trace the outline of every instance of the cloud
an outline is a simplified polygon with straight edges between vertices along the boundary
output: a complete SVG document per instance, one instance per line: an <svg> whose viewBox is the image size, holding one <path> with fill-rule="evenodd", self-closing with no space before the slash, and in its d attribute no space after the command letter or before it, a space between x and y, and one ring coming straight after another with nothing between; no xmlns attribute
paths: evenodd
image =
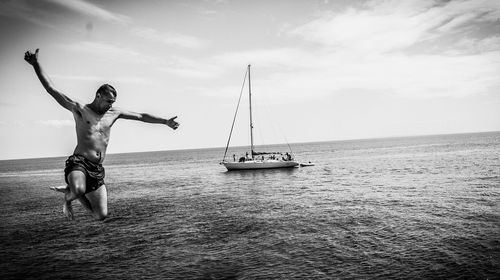
<svg viewBox="0 0 500 280"><path fill-rule="evenodd" d="M316 96L354 92L389 95L407 98L461 97L480 94L490 94L500 87L500 81L497 77L500 72L500 40L496 32L486 32L479 28L485 24L496 25L491 30L498 30L499 2L495 1L439 1L369 1L358 7L351 7L339 12L325 12L315 19L290 29L287 35L305 40L306 44L299 44L293 48L247 51L221 55L214 60L230 65L248 61L252 64L256 61L269 67L262 76L260 87L271 96L290 99L302 96Z"/></svg>
<svg viewBox="0 0 500 280"><path fill-rule="evenodd" d="M57 20L54 20L64 15L56 7L67 9L82 15L89 16L110 22L122 24L128 23L131 20L126 16L111 12L94 4L79 0L47 0L43 1L0 1L0 15L1 15L13 18L17 18L42 26L53 28L58 28ZM55 4L51 6L46 4L48 2Z"/></svg>
<svg viewBox="0 0 500 280"><path fill-rule="evenodd" d="M352 51L378 53L385 52L409 46L417 41L429 24L422 25L420 21L414 17L414 10L418 10L416 5L410 9L407 5L399 5L395 3L394 7L390 9L384 5L376 6L374 2L370 2L371 5L364 9L360 10L351 8L341 13L328 13L323 16L304 25L296 28L289 33L293 35L299 36L309 41L333 47L337 49L348 49Z"/></svg>
<svg viewBox="0 0 500 280"><path fill-rule="evenodd" d="M144 63L153 64L157 62L158 58L147 55L126 47L113 45L108 43L87 41L82 41L80 42L76 42L72 44L64 45L62 47L69 50L79 53L87 53L91 54L95 56L102 57L114 61L124 61L138 63Z"/></svg>
<svg viewBox="0 0 500 280"><path fill-rule="evenodd" d="M321 50L310 52L299 49L277 49L236 52L214 57L215 63L231 69L238 67L242 68L245 62L250 61L254 66L252 71L256 72L252 81L254 90L267 97L271 103L274 100L293 100L335 94L344 94L356 92L395 96L402 98L415 98L460 97L491 93L493 88L500 88L500 81L497 77L500 72L500 51L494 49L500 42L500 38L482 40L476 48L489 48L490 52L465 55L419 54L392 53L365 55L361 55L357 52ZM234 94L237 88L217 90L218 94Z"/></svg>
<svg viewBox="0 0 500 280"><path fill-rule="evenodd" d="M191 49L198 49L202 48L207 44L202 40L192 36L185 35L172 32L164 32L162 33L154 29L150 28L144 28L133 28L132 33L137 36L153 42L158 42L167 45L177 46L179 47Z"/></svg>
<svg viewBox="0 0 500 280"><path fill-rule="evenodd" d="M183 78L196 79L214 79L223 75L224 71L223 67L214 63L210 60L197 60L189 58L182 56L174 55L170 55L169 57L164 59L159 67L160 70Z"/></svg>
<svg viewBox="0 0 500 280"><path fill-rule="evenodd" d="M455 17L450 17L449 21L442 25L437 28L436 30L441 33L447 33L455 31L453 30L458 30L472 20L474 20L477 16L478 15L477 11L472 11L474 12L469 12L461 15L453 16Z"/></svg>
<svg viewBox="0 0 500 280"><path fill-rule="evenodd" d="M0 121L0 126L4 126L5 127L17 129L21 128L25 128L27 126L26 121L14 120L7 120L9 121L2 120L4 121Z"/></svg>
<svg viewBox="0 0 500 280"><path fill-rule="evenodd" d="M228 67L243 67L248 64L255 64L261 67L287 67L293 65L303 64L307 59L312 57L307 52L297 48L275 48L273 49L261 49L244 51L228 53L217 55L214 58L217 64L222 64Z"/></svg>
<svg viewBox="0 0 500 280"><path fill-rule="evenodd" d="M170 74L185 78L204 79L211 79L217 77L220 70L215 67L211 67L206 65L201 65L200 63L200 67L195 67L187 65L167 66L161 67L160 70Z"/></svg>
<svg viewBox="0 0 500 280"><path fill-rule="evenodd" d="M62 48L79 53L88 53L94 56L115 62L122 62L140 64L145 64L151 67L155 66L158 71L163 71L180 77L193 78L203 78L201 79L213 78L220 74L221 70L219 67L200 61L173 55L159 57L155 56L151 56L140 52L133 49L102 42L83 41L61 46ZM117 77L115 80L148 84L154 83L152 79L136 77ZM95 77L87 76L65 76L60 76L68 79L93 80Z"/></svg>
<svg viewBox="0 0 500 280"><path fill-rule="evenodd" d="M74 120L39 120L41 121L36 121L35 123L40 125L54 127L58 128L70 126L74 126Z"/></svg>
<svg viewBox="0 0 500 280"><path fill-rule="evenodd" d="M44 26L50 28L55 28L57 27L49 22L52 17L50 13L41 9L37 9L24 1L0 1L0 15L12 18L17 18L33 23L37 25Z"/></svg>
<svg viewBox="0 0 500 280"><path fill-rule="evenodd" d="M226 82L220 82L221 77L235 77L234 72L240 70L243 75L246 64L253 64L255 73L254 87L271 98L291 100L308 97L359 92L389 95L407 98L459 97L492 93L494 89L500 87L498 76L500 72L500 38L496 32L479 28L485 24L496 26L495 17L500 16L497 1L478 0L474 1L369 1L359 6L347 8L341 11L319 14L317 18L298 26L292 27L282 33L303 40L291 47L247 50L211 55L198 60L174 55L153 57L130 48L99 42L81 42L71 45L70 49L79 52L87 52L110 60L146 64L166 73L193 80L194 91L198 86L200 93L222 96L228 96L236 91ZM180 47L197 49L205 47L205 42L194 37L177 34L163 33L147 28L134 28L131 33L147 40ZM200 79L211 80L211 90L206 90Z"/></svg>
<svg viewBox="0 0 500 280"><path fill-rule="evenodd" d="M431 0L411 1L382 1L376 0L367 2L361 9L349 8L341 12L334 13L330 12L310 22L291 30L289 34L293 36L298 36L308 41L335 48L337 50L347 49L363 53L382 53L401 50L421 41L435 40L444 36L448 36L452 33L463 33L471 30L471 25L497 21L500 16L500 2L492 0L477 0L440 2Z"/></svg>
<svg viewBox="0 0 500 280"><path fill-rule="evenodd" d="M105 9L98 6L82 0L45 0L51 2L52 2L64 7L73 11L87 16L91 16L107 21L119 23L124 24L131 20L126 16L111 12Z"/></svg>
<svg viewBox="0 0 500 280"><path fill-rule="evenodd" d="M120 76L118 77L107 77L108 83L127 83L131 84L152 85L156 83L150 79L145 77L133 76L125 77L127 76ZM101 81L103 77L88 75L61 75L55 74L50 76L56 79L74 81Z"/></svg>

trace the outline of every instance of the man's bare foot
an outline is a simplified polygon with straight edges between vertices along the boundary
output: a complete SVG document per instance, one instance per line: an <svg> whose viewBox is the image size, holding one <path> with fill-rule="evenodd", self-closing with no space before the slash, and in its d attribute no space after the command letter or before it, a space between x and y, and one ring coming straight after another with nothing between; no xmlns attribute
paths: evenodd
<svg viewBox="0 0 500 280"><path fill-rule="evenodd" d="M66 201L63 206L63 212L69 220L74 220L74 216L72 207L71 202L67 203Z"/></svg>
<svg viewBox="0 0 500 280"><path fill-rule="evenodd" d="M66 184L66 186L60 186L54 187L50 187L51 190L58 192L65 193L69 192L69 188Z"/></svg>

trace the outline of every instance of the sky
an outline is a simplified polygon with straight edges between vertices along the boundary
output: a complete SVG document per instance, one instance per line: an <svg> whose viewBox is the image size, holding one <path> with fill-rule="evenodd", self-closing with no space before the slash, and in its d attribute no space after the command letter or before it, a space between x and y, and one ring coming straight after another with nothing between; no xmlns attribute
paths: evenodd
<svg viewBox="0 0 500 280"><path fill-rule="evenodd" d="M113 153L222 147L226 145L247 66L251 64L252 104L256 144L291 143L402 136L491 131L500 131L500 0L443 0L293 1L186 0L180 1L0 0L0 159L66 156L71 154L76 144L76 136L72 114L61 107L44 90L31 67L23 59L25 51L39 49L39 61L57 89L83 104L91 103L98 87L105 82L113 85L119 92L114 106L167 118L177 116L181 126L176 132L165 126L120 119L112 129L108 153ZM245 89L230 145L247 145L249 141L248 97Z"/></svg>

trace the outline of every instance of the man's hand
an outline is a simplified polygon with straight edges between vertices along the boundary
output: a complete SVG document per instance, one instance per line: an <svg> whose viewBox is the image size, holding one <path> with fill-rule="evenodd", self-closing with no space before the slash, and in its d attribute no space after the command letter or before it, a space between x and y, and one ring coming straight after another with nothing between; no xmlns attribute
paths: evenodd
<svg viewBox="0 0 500 280"><path fill-rule="evenodd" d="M179 126L180 124L174 120L178 117L176 115L175 117L168 119L165 124L172 128L172 129L176 130Z"/></svg>
<svg viewBox="0 0 500 280"><path fill-rule="evenodd" d="M33 64L37 63L37 60L39 49L36 49L35 53L29 52L31 51L26 51L24 58L30 65L35 65Z"/></svg>

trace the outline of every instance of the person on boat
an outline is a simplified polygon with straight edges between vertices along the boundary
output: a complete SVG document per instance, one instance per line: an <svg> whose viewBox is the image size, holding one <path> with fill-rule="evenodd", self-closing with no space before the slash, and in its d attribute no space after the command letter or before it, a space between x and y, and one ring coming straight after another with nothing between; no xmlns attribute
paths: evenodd
<svg viewBox="0 0 500 280"><path fill-rule="evenodd" d="M28 50L23 58L32 66L38 78L45 89L62 107L70 111L75 119L77 139L77 144L72 155L66 160L65 179L67 186L55 187L50 189L64 193L63 213L70 219L75 219L72 207L72 201L78 200L96 220L104 220L108 214L107 201L107 191L104 181L105 172L102 163L104 161L109 140L111 127L119 118L152 123L164 124L175 130L180 126L176 120L177 116L167 119L144 113L137 113L113 107L117 97L117 92L110 84L103 84L97 91L94 100L89 104L82 104L75 101L54 87L38 61L39 48L33 53Z"/></svg>

